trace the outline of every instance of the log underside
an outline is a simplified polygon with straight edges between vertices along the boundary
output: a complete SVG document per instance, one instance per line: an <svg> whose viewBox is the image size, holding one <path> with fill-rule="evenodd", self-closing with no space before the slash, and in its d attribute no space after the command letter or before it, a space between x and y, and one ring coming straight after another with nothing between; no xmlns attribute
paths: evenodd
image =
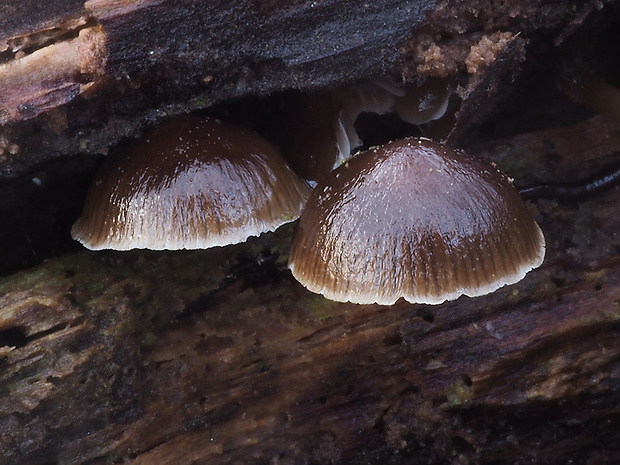
<svg viewBox="0 0 620 465"><path fill-rule="evenodd" d="M256 52L245 42L223 54L226 46L209 42L194 55L197 72L169 60L183 51L180 39L165 40L166 26L144 38L148 16L139 4L90 2L87 16L75 2L54 3L47 19L33 16L31 24L0 19L0 30L12 37L33 33L34 24L70 24L72 46L97 43L105 34L104 47L73 66L88 70L73 89L33 103L27 113L13 111L30 96L0 96L4 175L27 174L1 186L0 215L30 241L0 225L2 242L18 244L3 251L5 277L0 282L0 457L5 464L97 463L389 463L608 463L620 460L620 318L620 200L617 187L570 201L538 197L529 203L547 238L546 262L519 283L477 299L464 298L438 306L411 305L401 301L390 307L333 303L310 293L293 280L285 265L293 224L240 245L204 251L93 253L81 250L67 239L70 223L78 214L81 193L98 160L91 156L166 115L199 107L250 122L260 116L240 116L240 108L261 109L264 95L293 87L314 91L385 73L412 81L425 76L451 76L459 80L461 101L450 138L453 143L495 163L521 187L537 183L582 181L613 165L620 151L618 123L593 113L559 90L562 71L550 73L548 63L571 55L576 62L595 48L597 62L605 64L604 31L618 21L617 8L595 12L593 3L574 10L546 2L515 2L515 12L487 7L484 14L453 14L459 6L420 1L395 23L355 45L385 12L401 10L406 2L384 2L366 17L368 22L345 40L334 32L333 12L346 8L338 21L349 27L355 12L337 1L314 3L321 13L303 29L289 26L308 14L308 3L253 3L253 13L281 29L251 34L262 47L286 30L298 31L286 55L299 60L246 62ZM212 26L233 45L250 33L246 12L219 1ZM343 48L332 56L319 47L304 55L296 38L320 29ZM178 9L165 26L186 22L185 37L191 37L192 15ZM42 161L79 152L85 155L28 172ZM146 2L160 21L170 2ZM485 34L504 46L475 49ZM159 51L147 67L139 48ZM393 32L410 29L410 36L395 44ZM217 66L222 75L208 80L205 68ZM27 59L1 51L7 62ZM218 45L219 61L204 57ZM369 58L359 59L361 51L380 50ZM0 77L20 75L1 68ZM36 244L41 229L47 245ZM236 16L240 32L229 27ZM229 98L248 97L231 105Z"/></svg>

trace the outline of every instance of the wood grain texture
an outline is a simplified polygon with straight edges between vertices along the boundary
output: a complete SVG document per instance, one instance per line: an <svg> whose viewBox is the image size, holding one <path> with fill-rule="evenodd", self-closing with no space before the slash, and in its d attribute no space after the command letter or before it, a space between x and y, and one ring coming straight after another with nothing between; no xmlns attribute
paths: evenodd
<svg viewBox="0 0 620 465"><path fill-rule="evenodd" d="M620 460L619 433L620 352L618 347L620 287L619 187L569 202L538 198L528 204L547 237L547 261L523 281L487 296L430 307L402 303L389 307L336 304L308 292L293 280L285 266L293 225L237 246L194 252L164 253L91 253L67 244L70 225L79 215L82 199L77 185L95 169L89 157L75 158L28 173L30 167L63 154L106 152L116 141L172 114L223 103L217 110L236 117L240 108L257 106L227 99L293 88L314 89L388 70L407 80L445 73L458 77L461 106L451 120L454 144L499 166L520 187L538 183L579 182L617 161L620 145L617 125L570 99L558 86L564 57L610 57L607 39L619 18L617 6L597 12L593 1L574 9L562 2L520 1L510 10L489 2L443 2L399 45L394 63L380 55L346 61L367 48L367 43L321 59L325 44L313 48L297 74L262 61L236 71L260 42L243 42L236 51L249 54L237 61L233 52L213 69L182 77L197 87L175 86L175 68L153 74L159 63L176 63L167 53L183 53L183 43L174 38L154 62L128 45L157 30L146 26L147 4L161 18L163 2L116 2L105 14L105 32L116 35L115 70L108 68L99 88L31 118L0 127L2 175L27 174L0 185L0 239L3 277L0 281L0 461L5 464L202 463L284 464L457 463L613 463ZM285 3L287 15L278 16L278 2L249 4L268 21L305 18L310 4ZM13 36L41 30L44 19L36 16L17 32L0 22ZM324 20L345 3L358 7L361 2L316 2ZM224 29L247 12L232 10L217 17ZM185 1L186 14L171 19L196 24ZM1 55L5 63L17 57L11 52ZM498 49L508 30L513 37ZM313 81L321 69L326 81ZM229 2L215 2L224 11Z"/></svg>
<svg viewBox="0 0 620 465"><path fill-rule="evenodd" d="M85 51L96 51L83 68L48 68L52 80L42 96L35 86L21 88L11 79L15 72L0 80L1 87L12 89L8 108L0 107L0 177L14 177L36 165L64 155L106 153L109 147L168 116L203 109L235 99L266 95L290 89L321 90L390 73L398 80L411 81L434 75L453 76L472 70L470 87L464 86L467 96L476 89L487 96L512 77L525 54L526 41L548 40L549 31L566 35L594 12L599 2L589 1L577 8L544 0L521 2L507 10L501 2L416 1L384 0L373 2L335 0L274 2L238 1L215 2L156 0L131 1L91 0L80 9L73 3L61 3L42 8L26 3L37 15L24 15L25 7L13 2L2 3L7 14L0 25L0 70L24 66L32 54L63 43L90 26L99 32L85 43ZM494 62L503 72L487 73L482 69ZM57 98L44 98L47 93Z"/></svg>
<svg viewBox="0 0 620 465"><path fill-rule="evenodd" d="M436 308L399 303L392 307L337 304L305 291L283 268L289 229L239 246L193 253L89 254L70 255L4 280L1 287L2 388L0 453L6 463L96 463L121 460L137 463L262 463L277 460L320 463L427 462L435 458L484 463L516 460L555 463L601 455L607 459L616 457L620 349L616 343L619 330L620 274L618 250L618 198L616 190L576 206L538 205L550 246L546 263L518 284L477 299L464 298ZM275 263L241 261L240 257L256 257L267 247L277 254Z"/></svg>
<svg viewBox="0 0 620 465"><path fill-rule="evenodd" d="M101 152L120 139L166 116L203 108L231 99L252 95L261 95L292 88L316 89L379 75L391 69L401 53L399 46L425 18L425 13L436 2L428 0L412 2L390 0L370 3L359 1L326 0L317 2L289 1L275 4L259 2L143 1L125 2L94 0L85 3L81 17L87 24L100 29L104 44L94 39L88 43L98 49L96 64L90 72L98 78L86 96L77 91L52 100L52 104L35 90L14 84L15 71L2 79L2 69L8 67L20 69L31 56L6 51L7 64L0 64L0 84L11 89L10 105L0 104L0 146L15 148L2 150L1 171L5 176L61 154L84 152ZM83 80L92 81L90 75L76 78L76 70L53 66L47 70L54 78L47 93L63 90L66 81L76 86ZM67 9L67 18L55 20L58 26L51 36L51 44L37 44L36 54L67 40L63 26L76 13ZM30 35L22 33L21 41L40 35L41 21L32 22ZM13 30L7 26L7 31L0 30L0 42L16 43ZM18 113L20 103L33 110ZM51 116L33 117L56 108ZM48 22L53 21L53 12L49 12ZM32 139L33 132L40 134Z"/></svg>

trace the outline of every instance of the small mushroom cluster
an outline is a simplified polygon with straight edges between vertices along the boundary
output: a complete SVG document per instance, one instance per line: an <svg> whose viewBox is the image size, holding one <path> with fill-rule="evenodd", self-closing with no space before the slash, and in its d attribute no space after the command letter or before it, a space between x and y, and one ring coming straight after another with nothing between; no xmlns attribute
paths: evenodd
<svg viewBox="0 0 620 465"><path fill-rule="evenodd" d="M449 100L455 90L452 82L448 79L430 78L423 85L417 86L399 87L385 80L381 80L334 89L330 92L315 95L293 92L285 94L279 101L279 107L271 131L267 129L270 139L276 142L295 171L312 184L321 180L335 168L347 160L353 152L364 144L358 133L356 126L361 115L378 115L395 114L403 125L421 126L441 118L447 112Z"/></svg>
<svg viewBox="0 0 620 465"><path fill-rule="evenodd" d="M544 236L509 179L488 164L424 138L407 138L374 148L350 158L311 188L291 170L277 148L257 133L211 118L187 116L170 120L146 135L125 154L110 157L96 176L84 206L83 215L72 228L72 236L89 249L182 249L205 248L237 243L299 218L290 252L289 265L294 277L311 291L341 302L392 304L401 298L413 303L437 304L463 295L479 296L516 282L542 263L545 249Z"/></svg>

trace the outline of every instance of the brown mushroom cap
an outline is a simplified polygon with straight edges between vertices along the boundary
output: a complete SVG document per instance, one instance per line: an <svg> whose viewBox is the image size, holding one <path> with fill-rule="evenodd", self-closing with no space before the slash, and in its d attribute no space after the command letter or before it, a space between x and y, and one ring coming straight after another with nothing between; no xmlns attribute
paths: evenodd
<svg viewBox="0 0 620 465"><path fill-rule="evenodd" d="M207 248L241 242L253 235L272 230L298 217L308 195L309 187L289 169L276 147L255 133L217 120L194 117L180 117L164 123L147 134L126 153L120 153L110 158L97 174L86 199L82 216L72 227L72 236L91 250L107 249L126 250L136 248L145 248L157 250Z"/></svg>
<svg viewBox="0 0 620 465"><path fill-rule="evenodd" d="M296 230L289 258L289 266L297 280L309 289L330 299L343 302L392 304L401 297L412 303L438 304L464 295L477 296L492 292L501 286L518 282L528 271L542 264L545 249L543 234L509 179L487 163L476 160L426 139L409 138L372 149L349 160L318 185L308 200Z"/></svg>

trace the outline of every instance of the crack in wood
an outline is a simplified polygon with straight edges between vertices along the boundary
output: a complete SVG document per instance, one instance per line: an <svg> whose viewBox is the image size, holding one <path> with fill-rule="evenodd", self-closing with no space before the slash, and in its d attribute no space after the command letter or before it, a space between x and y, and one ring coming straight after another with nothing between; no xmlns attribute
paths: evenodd
<svg viewBox="0 0 620 465"><path fill-rule="evenodd" d="M93 16L81 15L75 18L70 18L66 21L50 28L29 32L28 34L11 37L3 40L0 44L0 65L10 61L20 59L37 51L48 46L77 38L80 32L84 29L92 27L98 24L97 20Z"/></svg>

